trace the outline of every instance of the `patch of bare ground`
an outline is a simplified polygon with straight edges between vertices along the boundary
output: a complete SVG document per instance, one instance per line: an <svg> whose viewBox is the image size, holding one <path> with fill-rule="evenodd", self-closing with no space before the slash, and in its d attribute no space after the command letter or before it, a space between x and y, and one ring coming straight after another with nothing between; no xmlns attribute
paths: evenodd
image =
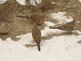
<svg viewBox="0 0 81 61"><path fill-rule="evenodd" d="M6 10L6 14L9 12L11 13L8 14L8 18L5 19L7 19L10 26L10 30L9 33L5 34L1 34L0 32L0 37L1 39L5 39L9 37L10 37L15 40L19 40L15 37L18 35L19 35L31 32L32 28L33 25L31 21L26 19L16 17L16 15L20 15L21 14L19 13L23 13L21 15L24 15L28 14L28 10L27 7L20 6L16 4L16 5L8 3L11 5L12 5L12 7L10 5L9 7L11 7L11 8L14 7L14 9L9 9L9 11L7 11ZM78 18L76 19L80 21L77 26L76 28L81 31L81 3L77 0L51 0L55 2L55 4L59 5L57 6L55 6L54 9L50 10L49 8L49 11L46 13L51 12L55 12L53 13L61 11L62 12L63 11L67 12L68 17L69 16L72 16L74 18ZM49 37L49 36L44 37L44 39L49 39L53 36L54 35L50 36L50 38ZM0 14L1 16L1 12L3 12L4 11L5 13L5 7L4 6L3 11L2 10L1 8L0 11L1 11ZM3 7L1 4L0 7L0 8ZM16 13L15 11L15 7L16 9ZM1 18L0 21L1 22L2 22ZM51 21L54 22L54 20Z"/></svg>

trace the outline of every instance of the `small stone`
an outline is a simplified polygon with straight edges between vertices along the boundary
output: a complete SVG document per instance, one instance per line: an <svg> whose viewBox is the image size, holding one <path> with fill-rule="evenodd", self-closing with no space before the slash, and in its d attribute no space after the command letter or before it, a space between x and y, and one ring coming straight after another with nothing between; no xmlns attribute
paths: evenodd
<svg viewBox="0 0 81 61"><path fill-rule="evenodd" d="M0 22L0 33L9 33L10 29L9 24L4 22Z"/></svg>
<svg viewBox="0 0 81 61"><path fill-rule="evenodd" d="M52 2L52 4L55 4L55 2Z"/></svg>

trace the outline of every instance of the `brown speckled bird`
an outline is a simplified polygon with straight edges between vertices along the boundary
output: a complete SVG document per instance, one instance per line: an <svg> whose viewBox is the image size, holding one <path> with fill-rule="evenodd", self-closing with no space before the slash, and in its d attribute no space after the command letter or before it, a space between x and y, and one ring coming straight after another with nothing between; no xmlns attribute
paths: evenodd
<svg viewBox="0 0 81 61"><path fill-rule="evenodd" d="M57 6L58 8L58 5L54 4L52 4L52 0L42 0L40 4L37 4L37 1L34 1L36 5L36 6L31 5L30 2L30 1L31 0L27 0L27 3L29 1L29 3L26 4L28 4L27 7L28 7L30 11L30 16L29 14L25 16L15 16L18 17L26 18L30 20L31 20L34 25L32 31L32 35L33 41L35 41L37 45L39 51L40 51L40 47L41 37L41 29L40 28L44 23L46 16L46 12L47 12L52 9L55 9L53 8Z"/></svg>
<svg viewBox="0 0 81 61"><path fill-rule="evenodd" d="M34 25L33 30L32 28L32 33L33 41L35 41L37 45L39 51L40 51L40 47L41 37L41 31L38 25Z"/></svg>
<svg viewBox="0 0 81 61"><path fill-rule="evenodd" d="M69 32L73 32L71 31L75 30L75 25L76 27L77 20L74 20L72 21L59 26L58 25L56 26L51 26L48 28L54 29L58 29L63 30Z"/></svg>

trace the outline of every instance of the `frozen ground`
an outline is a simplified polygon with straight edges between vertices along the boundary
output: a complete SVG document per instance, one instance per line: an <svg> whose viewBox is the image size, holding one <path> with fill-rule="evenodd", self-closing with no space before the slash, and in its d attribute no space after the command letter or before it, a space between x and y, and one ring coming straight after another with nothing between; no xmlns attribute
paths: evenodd
<svg viewBox="0 0 81 61"><path fill-rule="evenodd" d="M0 61L81 61L81 44L76 43L80 40L81 40L81 35L52 35L55 34L59 34L65 32L57 29L49 29L48 26L50 26L54 25L53 23L49 22L45 22L46 26L47 25L43 31L42 29L42 37L44 37L41 42L41 52L39 52L36 46L31 46L27 47L24 45L35 45L34 41L33 43L32 40L31 33L26 34L18 36L17 37L17 38L21 38L17 41L11 40L11 38L6 39L8 40L3 40L3 42L0 38ZM64 17L62 18L61 16L61 19L66 19ZM60 18L60 14L57 18ZM61 14L63 14L62 11ZM68 17L67 19L69 19Z"/></svg>

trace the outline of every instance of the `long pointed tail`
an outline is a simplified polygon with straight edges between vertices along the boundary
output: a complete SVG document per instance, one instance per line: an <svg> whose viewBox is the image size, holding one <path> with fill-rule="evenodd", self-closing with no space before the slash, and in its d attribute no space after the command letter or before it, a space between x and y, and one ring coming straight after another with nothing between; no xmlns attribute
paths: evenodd
<svg viewBox="0 0 81 61"><path fill-rule="evenodd" d="M30 19L30 16L26 16L28 15L24 16L15 16L18 17L23 18Z"/></svg>
<svg viewBox="0 0 81 61"><path fill-rule="evenodd" d="M51 29L60 29L60 27L50 26L48 27Z"/></svg>
<svg viewBox="0 0 81 61"><path fill-rule="evenodd" d="M40 44L41 43L37 43L38 50L41 51Z"/></svg>

